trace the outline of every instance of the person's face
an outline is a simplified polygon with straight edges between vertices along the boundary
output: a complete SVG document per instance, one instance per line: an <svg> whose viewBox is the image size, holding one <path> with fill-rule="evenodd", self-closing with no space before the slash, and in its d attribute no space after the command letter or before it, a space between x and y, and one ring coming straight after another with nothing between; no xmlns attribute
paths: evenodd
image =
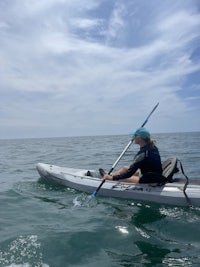
<svg viewBox="0 0 200 267"><path fill-rule="evenodd" d="M141 140L141 137L139 135L135 135L134 142L135 140L135 144L140 144Z"/></svg>

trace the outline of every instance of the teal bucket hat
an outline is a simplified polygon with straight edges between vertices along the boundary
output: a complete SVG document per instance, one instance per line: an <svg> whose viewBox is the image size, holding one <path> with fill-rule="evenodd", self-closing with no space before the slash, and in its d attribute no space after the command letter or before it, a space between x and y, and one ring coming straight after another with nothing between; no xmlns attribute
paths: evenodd
<svg viewBox="0 0 200 267"><path fill-rule="evenodd" d="M136 136L140 136L141 138L145 140L146 139L150 138L150 134L148 130L146 128L140 127L142 128L138 128L135 132L132 133L134 137Z"/></svg>

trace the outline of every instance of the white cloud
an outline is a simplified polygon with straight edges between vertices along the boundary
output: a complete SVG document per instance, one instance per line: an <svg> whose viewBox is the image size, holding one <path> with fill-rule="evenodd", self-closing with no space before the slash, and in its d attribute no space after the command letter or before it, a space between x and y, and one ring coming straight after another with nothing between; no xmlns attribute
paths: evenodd
<svg viewBox="0 0 200 267"><path fill-rule="evenodd" d="M196 90L197 96L190 95L190 91L185 89L184 84L186 77L200 69L199 60L193 61L191 55L198 46L199 30L200 23L199 14L195 9L196 2L192 0L189 6L184 7L179 0L174 4L175 8L169 7L159 2L158 6L152 11L152 4L147 5L142 1L143 6L135 6L131 1L125 4L122 0L108 5L106 10L101 8L101 4L106 5L106 1L72 1L56 0L46 1L17 1L4 4L4 14L0 11L1 18L0 25L0 88L1 106L0 127L8 130L12 126L24 128L29 127L44 126L44 130L39 132L43 136L49 134L48 127L53 135L55 124L57 129L55 135L60 131L60 135L76 134L78 128L84 134L126 133L130 131L130 122L135 121L133 127L137 127L151 108L159 101L159 116L152 118L151 123L154 131L172 131L187 130L190 122L190 129L199 130L196 120L199 108L196 103L199 98L199 89ZM198 82L190 83L190 88L194 88ZM26 132L22 129L21 136ZM141 39L142 32L145 40ZM191 110L191 103L195 104Z"/></svg>
<svg viewBox="0 0 200 267"><path fill-rule="evenodd" d="M125 21L124 23L123 14L124 16L123 12L125 8L125 6L121 3L116 2L116 4L110 16L110 18L108 22L108 30L106 34L108 40L116 37L121 33L122 29L124 29Z"/></svg>

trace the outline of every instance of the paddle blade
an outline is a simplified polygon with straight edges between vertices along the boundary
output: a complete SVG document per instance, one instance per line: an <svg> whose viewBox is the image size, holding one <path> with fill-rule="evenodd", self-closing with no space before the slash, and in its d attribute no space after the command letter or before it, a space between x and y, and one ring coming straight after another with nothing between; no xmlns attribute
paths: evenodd
<svg viewBox="0 0 200 267"><path fill-rule="evenodd" d="M89 199L94 199L92 198L96 197L97 191L95 191L92 193L93 194L89 196Z"/></svg>

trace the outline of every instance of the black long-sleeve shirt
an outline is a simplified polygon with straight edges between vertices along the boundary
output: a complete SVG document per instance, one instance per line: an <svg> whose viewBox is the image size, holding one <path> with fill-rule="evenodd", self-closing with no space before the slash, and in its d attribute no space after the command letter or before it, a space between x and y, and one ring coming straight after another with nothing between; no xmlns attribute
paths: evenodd
<svg viewBox="0 0 200 267"><path fill-rule="evenodd" d="M117 175L113 176L113 180L118 180L125 179L130 177L139 169L141 170L141 174L143 175L150 172L161 174L162 174L162 168L160 155L157 147L155 145L152 149L149 144L145 146L140 148L139 152L136 155L133 162L129 168L126 172L119 175Z"/></svg>

